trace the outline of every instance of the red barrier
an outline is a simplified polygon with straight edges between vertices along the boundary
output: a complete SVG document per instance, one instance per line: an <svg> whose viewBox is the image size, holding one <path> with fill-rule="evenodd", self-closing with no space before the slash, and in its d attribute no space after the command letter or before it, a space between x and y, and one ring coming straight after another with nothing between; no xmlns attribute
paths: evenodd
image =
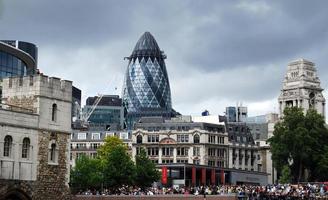
<svg viewBox="0 0 328 200"><path fill-rule="evenodd" d="M211 172L211 184L214 185L216 184L216 179L215 181L216 178L215 169L212 169Z"/></svg>
<svg viewBox="0 0 328 200"><path fill-rule="evenodd" d="M221 169L221 184L224 184L225 182L225 176L224 171L225 170Z"/></svg>
<svg viewBox="0 0 328 200"><path fill-rule="evenodd" d="M162 184L165 185L167 184L167 168L168 167L164 166L162 168Z"/></svg>
<svg viewBox="0 0 328 200"><path fill-rule="evenodd" d="M204 185L206 185L206 169L204 168L202 168L202 172L201 183Z"/></svg>
<svg viewBox="0 0 328 200"><path fill-rule="evenodd" d="M192 167L192 185L195 185L196 183L196 168L194 167Z"/></svg>

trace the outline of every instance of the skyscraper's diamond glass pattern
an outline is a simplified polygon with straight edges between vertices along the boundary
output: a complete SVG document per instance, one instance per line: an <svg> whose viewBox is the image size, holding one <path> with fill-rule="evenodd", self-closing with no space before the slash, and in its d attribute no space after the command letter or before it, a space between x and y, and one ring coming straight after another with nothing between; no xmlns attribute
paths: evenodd
<svg viewBox="0 0 328 200"><path fill-rule="evenodd" d="M145 32L137 43L132 54L129 58L129 62L126 73L123 89L123 97L124 105L128 114L132 114L140 116L149 115L153 112L153 116L170 113L172 109L170 87L165 64L164 60L166 57L162 51L161 52L154 37L148 32Z"/></svg>

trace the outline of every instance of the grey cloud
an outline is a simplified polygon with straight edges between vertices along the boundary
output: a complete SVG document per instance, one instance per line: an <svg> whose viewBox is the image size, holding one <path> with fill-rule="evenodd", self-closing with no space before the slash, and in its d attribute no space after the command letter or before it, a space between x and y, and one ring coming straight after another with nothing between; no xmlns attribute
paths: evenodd
<svg viewBox="0 0 328 200"><path fill-rule="evenodd" d="M36 43L39 47L39 67L44 73L69 79L82 89L85 95L94 95L99 92L110 93L113 89L108 84L113 77L120 77L115 85L120 89L127 63L123 58L130 55L135 44L144 31L150 31L155 37L160 47L168 56L166 62L171 84L173 104L185 114L199 112L192 109L199 109L202 103L229 102L233 104L237 101L262 102L277 98L288 62L300 57L304 57L316 63L323 86L327 86L328 72L327 66L328 42L326 20L328 16L326 10L328 1L229 1L172 1L155 1L147 0L133 1L99 0L95 1L67 0L48 1L44 0L23 1L19 0L0 0L0 39L18 39ZM191 109L187 109L184 105L190 105Z"/></svg>

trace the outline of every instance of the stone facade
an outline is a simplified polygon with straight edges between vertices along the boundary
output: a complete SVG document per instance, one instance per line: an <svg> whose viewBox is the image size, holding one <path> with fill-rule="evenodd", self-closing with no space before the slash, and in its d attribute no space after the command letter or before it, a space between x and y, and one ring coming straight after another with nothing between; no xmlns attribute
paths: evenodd
<svg viewBox="0 0 328 200"><path fill-rule="evenodd" d="M104 141L106 137L111 136L116 136L123 140L123 143L127 144L128 150L131 156L132 146L132 142L128 137L128 132L124 131L84 131L74 130L72 134L71 133L70 152L71 150L70 157L70 163L71 167L75 167L76 160L81 156L84 155L89 157L94 158L97 156L97 150L100 146L104 144Z"/></svg>
<svg viewBox="0 0 328 200"><path fill-rule="evenodd" d="M143 147L152 161L157 164L185 163L218 167L228 167L228 136L223 125L211 124L199 122L185 121L175 119L170 120L166 120L162 122L154 121L149 123L145 122L138 123L132 135L132 155L133 159Z"/></svg>
<svg viewBox="0 0 328 200"><path fill-rule="evenodd" d="M283 112L286 107L290 107L294 106L303 108L305 113L309 108L314 108L317 112L325 117L325 99L322 93L323 89L320 85L320 81L314 63L304 59L300 59L293 62L289 63L287 68L287 72L284 79L282 88L281 93L278 99L279 105L280 116L283 116Z"/></svg>
<svg viewBox="0 0 328 200"><path fill-rule="evenodd" d="M2 88L2 104L0 110L0 164L0 197L6 198L31 199L71 199L68 185L69 177L69 145L71 129L71 114L72 82L42 75L31 76L3 79Z"/></svg>

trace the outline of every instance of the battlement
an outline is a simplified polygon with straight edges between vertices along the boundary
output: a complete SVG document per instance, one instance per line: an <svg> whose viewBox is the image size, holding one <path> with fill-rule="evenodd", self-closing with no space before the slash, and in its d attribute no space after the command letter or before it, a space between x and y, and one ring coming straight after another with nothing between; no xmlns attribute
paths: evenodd
<svg viewBox="0 0 328 200"><path fill-rule="evenodd" d="M59 79L61 78L54 77L50 77L42 74L38 74L36 75L31 76L15 77L10 77L3 79L4 84L5 83L7 82L8 83L8 87L11 88L26 86L33 86L38 84L39 82L41 86L42 87L56 87L56 89L60 89L62 90L66 88L67 86L70 87L71 87L72 83L72 81L64 80Z"/></svg>
<svg viewBox="0 0 328 200"><path fill-rule="evenodd" d="M59 79L61 78L53 77L49 77L45 75L41 74L36 74L38 75L19 77L14 77L4 78L2 83L3 97L8 98L16 96L42 96L52 98L56 98L61 99L67 101L71 101L72 97L72 81L64 80Z"/></svg>

